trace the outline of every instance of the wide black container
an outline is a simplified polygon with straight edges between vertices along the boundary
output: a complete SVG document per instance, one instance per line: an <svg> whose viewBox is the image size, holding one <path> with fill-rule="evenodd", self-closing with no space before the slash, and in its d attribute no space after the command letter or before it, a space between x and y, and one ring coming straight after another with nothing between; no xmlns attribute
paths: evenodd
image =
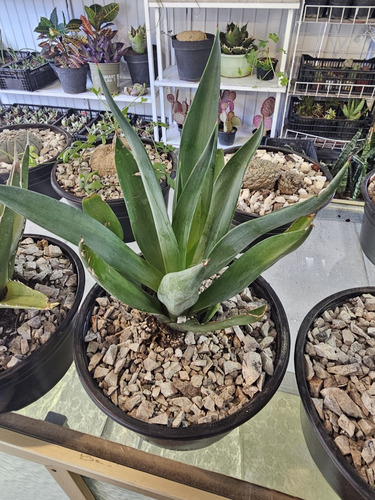
<svg viewBox="0 0 375 500"><path fill-rule="evenodd" d="M340 306L349 299L365 293L375 293L375 287L363 287L341 291L326 298L313 307L303 320L297 335L294 358L296 378L301 399L301 423L305 440L311 455L324 477L342 500L374 500L374 489L365 482L339 450L331 437L328 433L319 417L311 397L306 377L304 351L307 335L315 320L326 310Z"/></svg>
<svg viewBox="0 0 375 500"><path fill-rule="evenodd" d="M375 206L368 194L368 188L369 182L375 178L375 169L366 175L361 184L361 193L364 200L364 212L360 235L360 245L367 258L375 265Z"/></svg>
<svg viewBox="0 0 375 500"><path fill-rule="evenodd" d="M57 80L57 76L48 62L46 62L34 68L30 69L22 69L21 66L11 67L14 65L6 65L0 68L0 78L1 88L6 89L17 90L34 91L42 88L52 83ZM24 59L31 60L33 56L29 56Z"/></svg>
<svg viewBox="0 0 375 500"><path fill-rule="evenodd" d="M29 235L23 237L31 237L38 240L45 239L54 245L59 246L72 263L78 278L76 294L73 305L67 315L47 342L38 348L14 367L0 373L0 413L18 410L36 401L54 387L64 375L72 363L73 357L72 349L73 343L73 319L77 311L83 295L85 280L84 270L80 259L70 247L61 241L49 236Z"/></svg>
<svg viewBox="0 0 375 500"><path fill-rule="evenodd" d="M252 400L231 416L215 422L180 428L172 428L157 424L150 424L131 417L116 406L105 396L88 370L88 358L86 354L87 343L83 340L91 324L91 317L96 298L105 294L104 290L96 284L86 298L76 319L74 342L74 359L79 377L86 391L97 406L116 422L137 433L145 440L164 448L179 450L190 450L202 448L216 442L232 430L256 415L270 400L279 386L284 376L289 358L290 342L289 328L287 318L281 302L275 292L263 278L260 277L250 286L257 297L266 299L271 308L271 317L275 324L278 333L277 338L277 350L273 375L266 380L263 390L255 395Z"/></svg>
<svg viewBox="0 0 375 500"><path fill-rule="evenodd" d="M57 199L61 198L52 187L50 179L52 167L57 160L57 155L56 155L47 161L29 169L29 190L37 192L51 197ZM42 129L49 129L64 136L66 143L65 147L69 146L72 141L72 137L63 129L55 125L49 124L31 124L27 125L16 125L0 128L0 132L5 129L15 130L18 129ZM0 182L4 184L7 182L8 175L1 178Z"/></svg>
<svg viewBox="0 0 375 500"><path fill-rule="evenodd" d="M171 37L172 43L172 47L174 48L176 57L178 73L180 79L190 81L199 81L202 75L210 54L214 39L214 35L206 32L207 39L200 41L178 41L175 35Z"/></svg>

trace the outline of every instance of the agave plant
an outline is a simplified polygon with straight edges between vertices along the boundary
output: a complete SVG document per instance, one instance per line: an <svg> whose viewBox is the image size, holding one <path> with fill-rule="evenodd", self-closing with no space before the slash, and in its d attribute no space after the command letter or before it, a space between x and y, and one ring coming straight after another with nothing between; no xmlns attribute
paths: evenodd
<svg viewBox="0 0 375 500"><path fill-rule="evenodd" d="M54 304L49 303L47 297L40 292L32 289L20 282L12 279L14 274L16 252L18 247L19 242L22 237L25 223L25 218L0 203L0 232L1 236L0 243L0 308L25 308L44 309L52 307ZM27 189L29 164L28 165L29 146L27 146L21 165L18 161L15 147L14 160L11 173L8 179L7 184L11 186L18 186L22 189Z"/></svg>
<svg viewBox="0 0 375 500"><path fill-rule="evenodd" d="M227 54L248 54L252 50L256 50L255 38L249 35L247 29L247 23L241 27L237 24L232 22L227 24L226 31L220 33L221 49L222 53Z"/></svg>
<svg viewBox="0 0 375 500"><path fill-rule="evenodd" d="M217 323L213 319L219 303L241 291L276 261L298 247L308 236L312 228L313 213L330 199L344 172L344 168L326 190L318 196L230 229L244 173L263 136L263 126L224 164L223 152L217 149L218 121L217 117L220 82L220 42L217 34L210 57L184 124L181 139L171 220L168 216L161 189L144 146L113 100L101 76L102 83L106 99L130 146L129 151L120 140L116 140L116 159L117 171L135 238L142 253L138 255L120 239L120 224L106 204L96 195L88 196L83 203L83 212L45 196L9 186L0 186L0 200L38 224L77 245L85 265L96 281L111 294L131 307L156 315L160 321L175 329L204 332L233 325L248 324L258 320L264 314L264 306L246 315L239 315ZM269 237L254 245L237 258L238 254L262 235L286 223L293 223L286 232Z"/></svg>

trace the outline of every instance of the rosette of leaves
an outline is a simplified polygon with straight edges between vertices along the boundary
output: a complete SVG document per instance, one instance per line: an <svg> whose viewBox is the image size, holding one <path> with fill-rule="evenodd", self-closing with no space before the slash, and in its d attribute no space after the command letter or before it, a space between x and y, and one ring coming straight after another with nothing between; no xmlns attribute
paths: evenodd
<svg viewBox="0 0 375 500"><path fill-rule="evenodd" d="M220 32L221 52L225 54L245 54L249 53L252 49L256 50L256 45L254 44L255 38L249 35L247 29L247 23L240 27L239 25L232 22L227 24L225 32Z"/></svg>
<svg viewBox="0 0 375 500"><path fill-rule="evenodd" d="M64 68L77 68L81 67L85 64L83 47L85 42L78 34L81 24L80 19L72 19L67 24L64 13L62 13L63 21L59 22L56 8L54 8L49 19L45 17L41 17L39 25L33 30L39 34L38 39L44 40L39 45L42 49L41 55L46 59L51 60L58 66Z"/></svg>
<svg viewBox="0 0 375 500"><path fill-rule="evenodd" d="M136 242L142 253L140 257L119 238L119 223L107 205L95 194L84 199L82 212L48 197L9 186L0 186L0 200L38 224L79 246L80 254L88 270L104 289L129 306L155 315L160 322L178 330L202 332L255 322L264 314L264 306L248 314L239 315L220 322L212 320L221 302L241 291L265 270L282 257L297 248L308 236L312 228L313 214L330 199L345 172L345 167L320 195L231 228L231 224L246 169L263 136L262 126L225 164L223 150L217 150L218 122L218 104L220 84L220 44L217 33L210 57L184 124L180 144L177 173L171 219L169 216L158 180L143 144L112 98L101 76L101 81L107 101L130 146L129 151L118 138L116 142L116 167ZM286 232L268 237L246 250L255 240L276 228L287 223L292 223ZM202 284L220 272L220 276L203 289Z"/></svg>

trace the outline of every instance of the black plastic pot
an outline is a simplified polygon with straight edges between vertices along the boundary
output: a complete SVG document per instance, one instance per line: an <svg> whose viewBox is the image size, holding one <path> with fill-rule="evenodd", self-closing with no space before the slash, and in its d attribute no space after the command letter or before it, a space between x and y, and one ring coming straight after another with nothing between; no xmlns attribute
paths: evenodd
<svg viewBox="0 0 375 500"><path fill-rule="evenodd" d="M143 54L139 54L134 51L131 47L128 47L124 55L124 59L128 66L131 78L133 85L137 83L142 85L145 84L148 88L150 85L149 66L147 53ZM153 53L154 75L156 80L158 75L156 46L153 46Z"/></svg>
<svg viewBox="0 0 375 500"><path fill-rule="evenodd" d="M52 168L57 159L57 155L46 162L38 165L29 169L29 184L28 189L32 191L40 193L59 200L61 198L52 187L50 179ZM30 124L24 125L14 125L0 128L0 133L6 129L14 130L15 129L49 129L64 136L66 141L66 147L70 145L72 141L71 135L62 128L51 124ZM0 183L5 184L8 178L8 174L0 177Z"/></svg>
<svg viewBox="0 0 375 500"><path fill-rule="evenodd" d="M63 252L72 262L78 277L76 295L71 309L53 334L46 343L40 346L20 363L9 369L0 373L0 413L18 410L36 401L53 388L65 374L73 360L73 319L77 311L83 295L85 280L84 270L80 259L70 247L61 241L51 237L25 234L24 237L31 237L37 240L44 239L61 248Z"/></svg>
<svg viewBox="0 0 375 500"><path fill-rule="evenodd" d="M180 41L176 39L176 36L172 36L172 47L174 48L176 57L178 73L180 79L190 81L199 81L202 75L210 54L214 39L214 35L206 32L207 39L200 41Z"/></svg>
<svg viewBox="0 0 375 500"><path fill-rule="evenodd" d="M265 298L271 307L271 316L278 332L277 339L277 352L276 356L274 374L266 380L263 390L255 395L252 400L231 416L215 422L180 428L173 428L141 421L129 416L116 406L105 396L88 370L88 358L86 354L87 343L83 340L91 324L91 317L96 297L104 295L104 290L96 284L86 298L76 319L74 342L74 359L79 377L86 391L97 406L116 422L137 433L145 440L162 447L177 450L189 450L202 448L212 444L222 438L228 433L254 416L269 402L279 386L284 376L288 362L290 346L289 326L285 312L279 298L267 282L261 276L251 286L255 294L259 297Z"/></svg>
<svg viewBox="0 0 375 500"><path fill-rule="evenodd" d="M50 63L58 78L60 82L65 93L74 94L86 92L87 77L89 68L88 64L85 65L79 68L65 68L59 67Z"/></svg>
<svg viewBox="0 0 375 500"><path fill-rule="evenodd" d="M313 141L305 139L279 138L266 138L265 144L276 148L280 147L284 150L288 150L295 153L301 154L317 162L318 158L317 152Z"/></svg>
<svg viewBox="0 0 375 500"><path fill-rule="evenodd" d="M342 19L340 18L346 19L348 18L350 13L350 9L343 9L342 6L351 6L353 0L328 0L328 5L329 7L333 6L337 6L337 8L328 8L327 11L327 15L331 17L333 19Z"/></svg>
<svg viewBox="0 0 375 500"><path fill-rule="evenodd" d="M345 290L332 295L318 303L305 317L300 327L297 337L294 357L296 378L301 399L301 422L305 440L310 453L316 464L327 481L342 500L374 500L374 490L365 482L339 450L331 437L328 433L318 415L310 394L306 377L304 351L307 335L315 320L327 309L333 309L340 306L350 298L366 293L375 293L375 287L362 287Z"/></svg>
<svg viewBox="0 0 375 500"><path fill-rule="evenodd" d="M367 258L375 265L375 206L368 194L368 184L375 176L375 169L366 175L361 184L361 193L364 200L364 212L360 235L360 245Z"/></svg>
<svg viewBox="0 0 375 500"><path fill-rule="evenodd" d="M263 81L267 81L271 80L275 77L275 73L278 62L278 60L274 59L272 59L272 68L265 69L261 67L257 66L256 70L257 78L258 79Z"/></svg>
<svg viewBox="0 0 375 500"><path fill-rule="evenodd" d="M120 199L108 200L107 202L119 220L123 229L124 236L123 241L128 242L134 241L134 236L131 227L130 221L125 203L123 198L118 198ZM58 199L63 198L68 202L68 204L82 210L82 201L84 197L75 195L64 190L57 181L56 172L58 164L56 163L50 171L50 183L55 193L55 195ZM162 180L161 186L166 206L168 202L170 187L165 180ZM149 141L145 140L146 144Z"/></svg>
<svg viewBox="0 0 375 500"><path fill-rule="evenodd" d="M305 12L307 18L311 18L316 17L320 18L324 17L326 12L326 8L325 7L321 7L319 6L324 6L327 4L327 0L305 0L305 5L308 5ZM318 7L310 7L310 5L315 5Z"/></svg>
<svg viewBox="0 0 375 500"><path fill-rule="evenodd" d="M219 143L224 146L231 146L234 144L235 136L237 131L237 127L233 127L233 130L230 132L225 132L222 130L218 130Z"/></svg>
<svg viewBox="0 0 375 500"><path fill-rule="evenodd" d="M232 224L236 226L240 224L260 217L259 215L255 214L250 214L236 208ZM267 233L254 242L254 244L258 242L267 237L274 235L279 234L285 231L289 226L289 224L279 227ZM281 152L286 155L291 154L290 150L267 145L261 147L261 150L265 149L266 151ZM332 175L327 167L323 165L319 165L320 170L324 173L328 180L332 180ZM300 156L309 162L316 163L316 160L298 152L295 152ZM227 150L226 153L232 153L236 151L236 147L231 150Z"/></svg>
<svg viewBox="0 0 375 500"><path fill-rule="evenodd" d="M373 0L353 0L351 5L357 9L352 9L351 8L349 17L358 19L361 18L367 18L367 17L371 18L373 17L374 9L372 8L368 8L374 5ZM368 7L366 8L357 8L359 7L363 6L361 7Z"/></svg>

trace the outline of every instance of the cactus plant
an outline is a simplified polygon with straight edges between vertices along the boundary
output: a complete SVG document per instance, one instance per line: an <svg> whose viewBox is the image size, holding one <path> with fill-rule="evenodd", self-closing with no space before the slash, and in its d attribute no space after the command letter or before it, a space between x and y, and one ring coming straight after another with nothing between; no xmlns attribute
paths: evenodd
<svg viewBox="0 0 375 500"><path fill-rule="evenodd" d="M132 49L138 54L142 54L146 53L147 49L146 36L146 30L145 25L141 26L138 26L137 30L133 27L132 26L129 35L129 39L131 43Z"/></svg>
<svg viewBox="0 0 375 500"><path fill-rule="evenodd" d="M223 132L232 132L233 127L241 126L242 123L239 117L234 115L234 101L236 98L236 91L223 90L220 94L219 105L219 120L222 125Z"/></svg>
<svg viewBox="0 0 375 500"><path fill-rule="evenodd" d="M179 90L176 91L176 97L172 94L168 94L167 99L172 105L172 118L178 125L182 126L184 123L189 109L189 105L186 99L181 102L179 100Z"/></svg>
<svg viewBox="0 0 375 500"><path fill-rule="evenodd" d="M14 150L17 154L25 152L27 144L33 147L33 152L38 155L43 146L42 142L40 140L35 134L29 133L25 130L21 129L22 130L3 130L0 136L0 161L11 164L14 159Z"/></svg>
<svg viewBox="0 0 375 500"><path fill-rule="evenodd" d="M248 54L251 50L256 49L254 42L255 40L253 36L249 36L247 29L247 23L240 27L239 25L232 22L227 24L226 28L226 32L220 32L221 52L225 54L233 54L237 55L244 54Z"/></svg>
<svg viewBox="0 0 375 500"><path fill-rule="evenodd" d="M253 125L258 129L262 121L264 122L264 133L271 130L272 126L272 120L271 116L272 116L274 112L275 102L275 98L271 96L266 98L261 107L260 114L253 117Z"/></svg>

